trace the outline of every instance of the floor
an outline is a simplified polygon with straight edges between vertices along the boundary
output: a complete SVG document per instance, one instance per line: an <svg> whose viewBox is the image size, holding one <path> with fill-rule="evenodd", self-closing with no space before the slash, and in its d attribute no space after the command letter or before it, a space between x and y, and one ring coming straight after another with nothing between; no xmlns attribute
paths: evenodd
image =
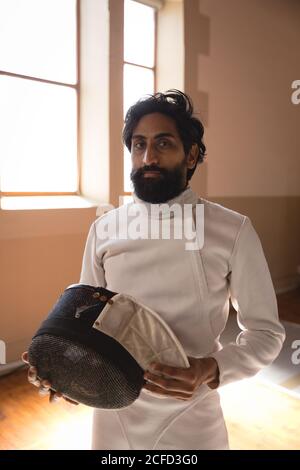
<svg viewBox="0 0 300 470"><path fill-rule="evenodd" d="M82 405L75 407L64 402L49 405L47 398L38 396L37 390L26 381L26 370L22 369L8 376L0 378L0 450L17 449L90 449L91 433L92 410ZM250 379L223 387L220 391L224 413L229 433L230 444L232 449L300 449L300 399L269 383L264 383L254 379ZM277 297L281 319L300 323L300 290Z"/></svg>
<svg viewBox="0 0 300 470"><path fill-rule="evenodd" d="M291 396L269 385L260 383L251 379L229 385L220 390L222 404L226 423L228 429L230 446L231 449L250 450L300 450L300 399Z"/></svg>
<svg viewBox="0 0 300 470"><path fill-rule="evenodd" d="M300 324L300 287L294 290L277 296L279 315L281 319L293 323Z"/></svg>
<svg viewBox="0 0 300 470"><path fill-rule="evenodd" d="M92 410L84 406L75 406L68 404L64 401L50 405L47 398L39 396L36 388L29 384L26 379L27 371L22 369L12 374L0 378L0 450L39 449L88 449L91 441L91 426Z"/></svg>

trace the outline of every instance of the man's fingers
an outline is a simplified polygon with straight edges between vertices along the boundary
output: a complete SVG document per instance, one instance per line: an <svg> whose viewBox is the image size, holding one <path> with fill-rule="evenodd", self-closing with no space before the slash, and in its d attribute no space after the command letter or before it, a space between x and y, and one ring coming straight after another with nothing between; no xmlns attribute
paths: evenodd
<svg viewBox="0 0 300 470"><path fill-rule="evenodd" d="M29 366L28 373L28 378L33 379L31 380L36 380L37 376L37 369L35 367L31 366L30 368Z"/></svg>
<svg viewBox="0 0 300 470"><path fill-rule="evenodd" d="M48 395L50 390L49 388L45 388L42 386L40 386L39 389L39 395L43 396L47 396Z"/></svg>
<svg viewBox="0 0 300 470"><path fill-rule="evenodd" d="M150 383L146 383L143 388L153 393L161 396L166 398L170 397L185 401L191 400L193 396L191 395L187 395L184 393L182 393L174 391L168 391L160 387Z"/></svg>
<svg viewBox="0 0 300 470"><path fill-rule="evenodd" d="M51 387L51 383L47 380L42 380L41 384L42 386L42 387L50 389Z"/></svg>
<svg viewBox="0 0 300 470"><path fill-rule="evenodd" d="M49 394L50 389L51 385L49 381L47 380L42 380L41 383L40 387L39 392L40 395L45 396Z"/></svg>
<svg viewBox="0 0 300 470"><path fill-rule="evenodd" d="M49 395L49 402L51 403L60 401L61 398L63 398L69 403L73 405L78 405L79 403L68 398L62 395L62 393L54 391L51 387L51 383L47 380L42 380L38 379L37 374L37 370L34 366L30 366L28 370L28 381L33 385L39 388L39 395L44 396ZM29 364L28 359L28 353L25 351L22 355L22 360Z"/></svg>
<svg viewBox="0 0 300 470"><path fill-rule="evenodd" d="M76 405L80 404L79 403L70 399L66 397L63 397L67 402L71 404L76 406Z"/></svg>
<svg viewBox="0 0 300 470"><path fill-rule="evenodd" d="M37 371L35 367L30 367L28 370L28 381L35 386L40 387L41 383L39 379L37 377Z"/></svg>
<svg viewBox="0 0 300 470"><path fill-rule="evenodd" d="M61 393L57 392L53 391L55 390L50 389L50 391L49 402L52 403L60 401L60 399L61 399L63 395Z"/></svg>
<svg viewBox="0 0 300 470"><path fill-rule="evenodd" d="M31 366L33 367L29 367L28 372L28 377L30 377L32 379L36 379L37 375L37 371L35 367Z"/></svg>
<svg viewBox="0 0 300 470"><path fill-rule="evenodd" d="M64 400L73 405L78 405L79 403L68 398L64 396L63 395L62 393L58 392L56 392L50 389L50 398L49 400L51 403L60 401L62 397Z"/></svg>
<svg viewBox="0 0 300 470"><path fill-rule="evenodd" d="M149 368L150 373L156 373L162 376L168 377L179 380L186 381L191 381L191 368L186 368L167 366L163 364L159 363L151 363L149 367Z"/></svg>
<svg viewBox="0 0 300 470"><path fill-rule="evenodd" d="M49 403L59 402L62 397L68 402L73 405L78 405L78 403L68 398L64 397L62 393L54 391L51 387L51 383L46 379L42 380L38 379L37 374L37 370L34 366L30 366L28 370L28 381L33 385L39 388L39 396L45 396L49 395ZM22 360L29 364L28 359L28 353L25 351L22 355Z"/></svg>
<svg viewBox="0 0 300 470"><path fill-rule="evenodd" d="M156 386L160 387L168 392L172 392L181 393L188 395L193 395L195 388L189 383L164 377L157 376L148 372L147 371L144 375L145 380L149 383Z"/></svg>
<svg viewBox="0 0 300 470"><path fill-rule="evenodd" d="M29 367L27 375L28 380L31 384L35 386L40 387L41 384L39 379L37 377L37 369L33 366L30 365L28 357L28 353L27 351L23 353L21 357L24 363L29 364L30 367Z"/></svg>
<svg viewBox="0 0 300 470"><path fill-rule="evenodd" d="M22 361L28 364L29 362L28 356L28 352L26 351L27 352L23 352L21 357Z"/></svg>
<svg viewBox="0 0 300 470"><path fill-rule="evenodd" d="M49 401L51 403L53 403L55 400L55 392L52 390L50 390Z"/></svg>

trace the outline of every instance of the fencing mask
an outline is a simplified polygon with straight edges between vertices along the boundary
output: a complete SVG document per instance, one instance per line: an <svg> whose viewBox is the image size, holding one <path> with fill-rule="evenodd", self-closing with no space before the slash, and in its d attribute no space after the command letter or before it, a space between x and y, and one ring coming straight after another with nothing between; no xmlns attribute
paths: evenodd
<svg viewBox="0 0 300 470"><path fill-rule="evenodd" d="M64 291L51 311L34 336L28 350L30 364L36 367L39 378L49 380L53 389L71 399L89 406L106 409L120 409L128 406L137 399L144 384L143 374L151 362L155 361L176 367L189 367L188 359L179 341L170 328L158 314L129 295L113 292L104 288L80 284L70 286Z"/></svg>

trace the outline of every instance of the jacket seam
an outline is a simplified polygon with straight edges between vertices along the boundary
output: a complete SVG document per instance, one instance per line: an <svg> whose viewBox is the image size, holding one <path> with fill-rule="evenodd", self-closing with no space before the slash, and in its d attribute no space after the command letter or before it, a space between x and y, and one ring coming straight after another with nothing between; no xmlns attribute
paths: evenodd
<svg viewBox="0 0 300 470"><path fill-rule="evenodd" d="M155 450L157 445L158 445L163 438L166 433L170 428L178 419L195 406L203 399L209 394L207 394L203 396L202 395L198 396L194 401L185 408L181 410L178 410L178 413L172 416L165 426L160 432L153 445L151 450ZM209 386L208 388L207 384L201 384L206 386L208 390L209 391L210 391Z"/></svg>
<svg viewBox="0 0 300 470"><path fill-rule="evenodd" d="M127 442L129 449L132 450L132 447L129 440L124 426L121 418L118 412L119 411L115 411L117 417L119 421L119 422L123 435Z"/></svg>
<svg viewBox="0 0 300 470"><path fill-rule="evenodd" d="M102 259L100 260L99 256L97 254L96 248L97 236L96 225L96 221L93 222L94 236L94 247L93 249L95 258L97 262L97 264L101 266L102 264Z"/></svg>
<svg viewBox="0 0 300 470"><path fill-rule="evenodd" d="M246 216L244 216L244 218L239 229L236 237L234 243L233 248L228 261L229 268L233 267L232 266L232 260L237 250L237 248L241 235L242 231L246 224L246 221L250 219Z"/></svg>

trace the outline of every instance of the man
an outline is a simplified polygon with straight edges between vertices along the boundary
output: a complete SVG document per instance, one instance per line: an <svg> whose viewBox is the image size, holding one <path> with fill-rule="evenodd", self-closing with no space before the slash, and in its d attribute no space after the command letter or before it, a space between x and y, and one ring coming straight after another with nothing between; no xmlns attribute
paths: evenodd
<svg viewBox="0 0 300 470"><path fill-rule="evenodd" d="M198 197L188 185L197 165L203 161L206 149L202 140L204 131L201 122L193 116L193 108L189 97L175 89L164 93L158 93L138 102L130 108L126 116L123 137L126 146L131 151L132 165L131 179L134 187L134 204L144 206L151 224L153 207L163 203L167 207L191 205L194 209L198 203L204 205L204 244L200 250L186 250L184 240L140 239L120 239L112 233L110 238L101 239L101 226L115 214L122 216L129 206L123 206L104 215L93 224L89 233L84 255L80 282L131 295L160 314L176 334L189 357L190 367L186 369L170 367L155 362L145 374L146 384L138 399L129 408L110 411L95 410L94 421L93 448L101 449L228 449L228 440L217 388L225 384L253 375L276 358L284 340L284 331L278 319L276 299L269 271L259 239L248 217ZM238 321L242 331L235 343L231 343L222 348L219 337L227 322L230 297L238 315ZM171 212L164 211L162 217L168 216L172 225Z"/></svg>

